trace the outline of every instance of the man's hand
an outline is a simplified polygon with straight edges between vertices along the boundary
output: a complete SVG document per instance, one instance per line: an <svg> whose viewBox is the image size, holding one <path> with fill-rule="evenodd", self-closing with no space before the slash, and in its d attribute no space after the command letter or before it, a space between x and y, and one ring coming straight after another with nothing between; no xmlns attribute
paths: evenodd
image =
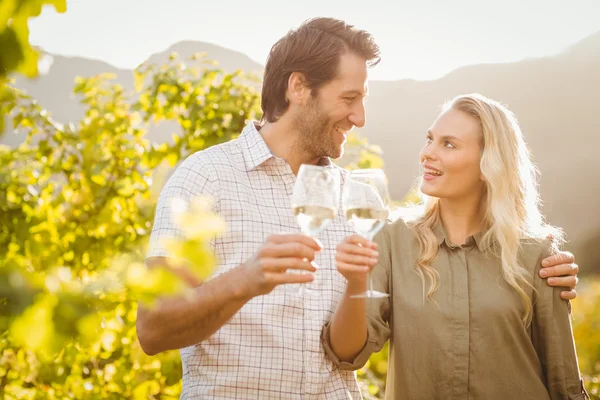
<svg viewBox="0 0 600 400"><path fill-rule="evenodd" d="M286 270L307 271L313 272L317 270L312 264L316 254L322 247L316 240L304 235L276 235L270 236L254 257L238 267L219 275L204 283L199 281L184 267L169 265L169 260L164 258L153 259L149 264L166 266L183 278L194 289L191 296L177 296L161 299L157 307L150 309L138 306L137 332L140 344L146 354L153 355L167 350L178 349L191 346L207 339L224 325L253 297L271 292L278 284L311 282L314 278L312 274L287 274Z"/></svg>
<svg viewBox="0 0 600 400"><path fill-rule="evenodd" d="M244 286L251 297L269 293L278 285L284 284L305 283L311 282L314 278L313 273L293 274L287 273L288 269L293 270L315 272L316 268L313 263L316 253L322 249L322 245L315 239L303 234L277 234L269 236L264 244L258 251L253 258L240 266L244 273L243 277L245 281Z"/></svg>
<svg viewBox="0 0 600 400"><path fill-rule="evenodd" d="M577 275L579 271L578 265L574 263L574 256L571 252L562 251L558 253L542 260L542 268L539 273L541 278L548 278L546 283L550 286L553 286L569 288L571 290L561 291L561 298L568 300L574 299L577 295L575 288L578 282L578 278Z"/></svg>

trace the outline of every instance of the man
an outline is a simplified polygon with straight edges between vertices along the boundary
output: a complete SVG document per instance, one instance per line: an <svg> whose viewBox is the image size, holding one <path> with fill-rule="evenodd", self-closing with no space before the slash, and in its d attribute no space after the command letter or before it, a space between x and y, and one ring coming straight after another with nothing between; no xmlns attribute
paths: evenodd
<svg viewBox="0 0 600 400"><path fill-rule="evenodd" d="M335 247L352 232L340 212L333 223L316 240L301 234L291 210L290 197L300 164L330 164L329 160L341 157L347 132L365 124L364 98L367 94L367 69L380 61L379 48L369 34L336 19L318 18L306 22L279 40L272 48L266 65L262 93L263 120L261 125L252 122L246 126L239 138L191 155L174 173L160 195L147 262L149 266L163 264L169 255L159 242L162 237L179 234L170 216L169 203L176 198L188 201L199 195L209 195L215 198L215 209L228 224L228 232L212 242L219 264L214 278L196 286L193 299L165 299L155 310L140 309L138 317L138 336L144 351L153 354L172 349L181 349L184 399L208 398L249 399L315 398L338 399L361 398L353 373L335 369L321 347L320 332L333 313L345 287L345 282L334 266ZM546 270L553 276L578 273L572 255L565 254L550 261L554 268ZM299 296L285 287L305 282L318 296ZM555 285L575 288L576 276L556 278ZM565 298L575 298L575 291L564 292ZM310 272L303 274L289 274L288 270Z"/></svg>

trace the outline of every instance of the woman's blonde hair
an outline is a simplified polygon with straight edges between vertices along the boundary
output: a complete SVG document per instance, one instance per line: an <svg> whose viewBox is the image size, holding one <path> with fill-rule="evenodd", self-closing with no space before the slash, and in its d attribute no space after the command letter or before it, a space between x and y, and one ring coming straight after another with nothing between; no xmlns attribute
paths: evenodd
<svg viewBox="0 0 600 400"><path fill-rule="evenodd" d="M522 239L530 239L541 240L551 235L556 246L562 242L562 232L558 229L545 224L539 208L539 195L537 186L538 170L533 164L517 120L512 112L498 102L478 94L467 94L459 96L443 105L443 112L453 109L463 112L471 116L479 123L481 130L481 153L480 166L485 185L483 201L485 233L482 238L484 248L492 248L501 259L503 277L520 295L526 310L523 319L525 325L530 322L532 314L531 300L523 287L531 286L528 279L531 275L517 262ZM421 194L425 205L419 216L408 224L416 235L420 249L417 271L423 280L430 282L426 297L430 300L439 287L439 273L431 266L437 255L439 247L432 228L440 222L439 199Z"/></svg>

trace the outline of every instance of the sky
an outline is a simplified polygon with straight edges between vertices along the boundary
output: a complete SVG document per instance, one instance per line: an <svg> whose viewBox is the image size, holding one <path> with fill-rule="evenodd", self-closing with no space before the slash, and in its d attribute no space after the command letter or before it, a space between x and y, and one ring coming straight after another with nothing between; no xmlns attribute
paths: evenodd
<svg viewBox="0 0 600 400"><path fill-rule="evenodd" d="M51 8L45 8L42 15L30 21L30 42L53 54L75 55L102 60L120 68L134 68L154 53L164 51L174 43L184 40L205 41L245 53L263 65L273 43L288 31L309 17L324 16L340 18L372 33L381 48L382 62L370 72L370 79L387 80L407 79L426 80L436 79L463 65L512 62L528 58L558 54L569 46L600 30L600 0L367 0L307 0L296 2L265 0L67 0L67 12L59 15Z"/></svg>

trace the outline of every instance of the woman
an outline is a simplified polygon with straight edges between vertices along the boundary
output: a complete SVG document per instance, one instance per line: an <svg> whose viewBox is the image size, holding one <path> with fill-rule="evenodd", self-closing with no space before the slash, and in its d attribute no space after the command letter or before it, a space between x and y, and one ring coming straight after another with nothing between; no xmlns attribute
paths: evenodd
<svg viewBox="0 0 600 400"><path fill-rule="evenodd" d="M400 219L384 228L372 243L354 234L339 245L336 260L338 269L348 281L346 292L331 321L323 331L324 348L341 369L358 369L390 338L390 351L386 399L588 399L581 381L569 317L571 304L559 298L560 288L549 287L538 275L541 260L551 254L561 242L561 231L545 224L539 210L534 168L514 115L497 102L475 94L459 96L447 104L428 132L420 158L423 171L420 189L426 197L425 206L413 219ZM366 272L376 263L373 273L375 289L391 295L383 299L358 299L350 297L366 289Z"/></svg>

